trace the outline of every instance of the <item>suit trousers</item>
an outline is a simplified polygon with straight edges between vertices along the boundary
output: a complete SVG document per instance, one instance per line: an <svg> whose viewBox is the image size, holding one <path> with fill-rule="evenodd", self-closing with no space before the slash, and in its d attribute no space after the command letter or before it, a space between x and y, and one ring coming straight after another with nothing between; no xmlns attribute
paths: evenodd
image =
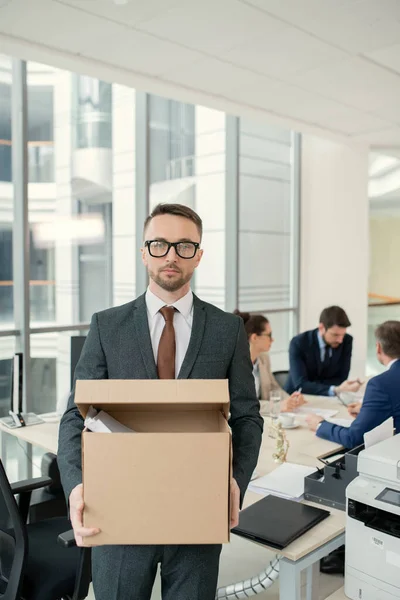
<svg viewBox="0 0 400 600"><path fill-rule="evenodd" d="M161 565L162 600L214 600L217 586L221 545L176 545L162 546L122 545L96 547L92 549L92 563L93 585L96 600L150 600L158 565Z"/></svg>

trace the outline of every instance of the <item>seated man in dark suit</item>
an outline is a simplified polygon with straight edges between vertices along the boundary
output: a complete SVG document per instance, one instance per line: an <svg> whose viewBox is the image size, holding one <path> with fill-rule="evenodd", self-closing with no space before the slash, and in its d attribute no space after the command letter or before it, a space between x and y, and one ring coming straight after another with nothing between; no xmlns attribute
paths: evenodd
<svg viewBox="0 0 400 600"><path fill-rule="evenodd" d="M315 415L308 415L307 420L310 429L316 431L317 436L337 443L350 449L362 444L364 433L368 432L389 418L393 416L396 431L400 433L400 321L387 321L378 327L376 331L376 350L378 361L386 367L385 372L371 379L368 383L363 401L360 407L359 413L350 427L343 427L332 424ZM351 406L349 410L350 414L358 413L357 407Z"/></svg>
<svg viewBox="0 0 400 600"><path fill-rule="evenodd" d="M333 396L345 391L357 392L361 385L361 381L347 381L350 369L352 350L352 338L346 331L351 324L344 310L336 305L323 309L320 318L320 323L318 329L305 332L293 338L290 344L289 351L290 372L285 389L290 394L300 389L305 394Z"/></svg>

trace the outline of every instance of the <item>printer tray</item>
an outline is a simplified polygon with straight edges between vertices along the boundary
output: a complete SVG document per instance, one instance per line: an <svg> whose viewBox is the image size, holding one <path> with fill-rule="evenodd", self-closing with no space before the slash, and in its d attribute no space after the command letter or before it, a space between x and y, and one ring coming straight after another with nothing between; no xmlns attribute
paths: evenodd
<svg viewBox="0 0 400 600"><path fill-rule="evenodd" d="M329 511L271 495L269 495L247 508L240 513L238 526L232 530L234 534L280 550L284 548L330 515Z"/></svg>

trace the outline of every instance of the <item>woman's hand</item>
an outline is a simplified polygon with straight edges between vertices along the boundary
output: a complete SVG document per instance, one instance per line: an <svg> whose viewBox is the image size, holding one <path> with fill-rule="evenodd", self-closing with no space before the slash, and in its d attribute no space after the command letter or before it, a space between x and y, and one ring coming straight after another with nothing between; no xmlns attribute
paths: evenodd
<svg viewBox="0 0 400 600"><path fill-rule="evenodd" d="M284 400L281 405L281 412L290 412L294 411L298 408L306 403L306 401L301 393L295 391L292 395Z"/></svg>

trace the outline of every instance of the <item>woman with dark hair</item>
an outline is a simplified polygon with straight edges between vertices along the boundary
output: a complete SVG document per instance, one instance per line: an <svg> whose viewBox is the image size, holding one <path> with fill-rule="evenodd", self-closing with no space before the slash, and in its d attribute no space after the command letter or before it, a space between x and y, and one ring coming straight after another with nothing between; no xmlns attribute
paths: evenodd
<svg viewBox="0 0 400 600"><path fill-rule="evenodd" d="M281 405L281 412L289 412L294 410L305 403L303 395L299 392L295 392L290 396L280 387L271 370L270 358L268 353L274 340L273 339L271 326L268 319L262 315L250 315L250 313L236 311L235 309L234 313L243 319L250 346L250 354L253 365L253 373L255 380L257 394L260 401L261 413L265 412L271 391L279 391L283 399Z"/></svg>

